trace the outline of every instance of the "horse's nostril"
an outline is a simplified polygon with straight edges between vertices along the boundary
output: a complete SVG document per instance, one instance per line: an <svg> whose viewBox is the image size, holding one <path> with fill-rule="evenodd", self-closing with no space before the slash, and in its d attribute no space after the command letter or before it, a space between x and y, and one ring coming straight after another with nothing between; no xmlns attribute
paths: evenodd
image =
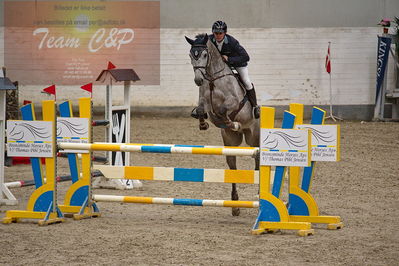
<svg viewBox="0 0 399 266"><path fill-rule="evenodd" d="M197 86L201 86L203 82L203 80L201 79L194 79L195 82Z"/></svg>

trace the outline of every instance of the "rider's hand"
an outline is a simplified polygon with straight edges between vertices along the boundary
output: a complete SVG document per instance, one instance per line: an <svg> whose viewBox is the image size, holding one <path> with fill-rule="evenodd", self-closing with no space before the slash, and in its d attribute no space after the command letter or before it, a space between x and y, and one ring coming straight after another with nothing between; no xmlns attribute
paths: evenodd
<svg viewBox="0 0 399 266"><path fill-rule="evenodd" d="M228 62L228 57L226 55L222 55L224 61L227 62Z"/></svg>

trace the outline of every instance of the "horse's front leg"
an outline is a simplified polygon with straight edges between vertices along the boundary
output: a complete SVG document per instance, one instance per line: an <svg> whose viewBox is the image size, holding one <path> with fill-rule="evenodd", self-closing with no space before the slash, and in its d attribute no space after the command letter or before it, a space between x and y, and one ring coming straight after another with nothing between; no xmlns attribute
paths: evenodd
<svg viewBox="0 0 399 266"><path fill-rule="evenodd" d="M237 131L241 129L242 126L241 123L240 123L236 121L232 121L228 115L232 112L231 111L236 109L239 103L237 102L235 98L229 98L231 99L226 99L226 101L222 104L220 105L219 110L219 114L224 118L224 122L227 127L233 131Z"/></svg>
<svg viewBox="0 0 399 266"><path fill-rule="evenodd" d="M260 136L259 129L259 124L253 124L251 128L243 131L245 138L246 143L250 146L253 147L259 147L259 140ZM260 160L260 154L259 152L254 156L255 162L255 170L259 170Z"/></svg>
<svg viewBox="0 0 399 266"><path fill-rule="evenodd" d="M207 119L207 113L205 109L206 104L205 91L205 85L204 85L200 87L199 93L199 97L197 111L199 122L199 129L202 130L206 130L209 128L209 124L204 120Z"/></svg>
<svg viewBox="0 0 399 266"><path fill-rule="evenodd" d="M207 117L204 106L203 104L200 104L197 109L197 111L199 122L199 129L202 130L207 130L209 127L209 125L205 120Z"/></svg>

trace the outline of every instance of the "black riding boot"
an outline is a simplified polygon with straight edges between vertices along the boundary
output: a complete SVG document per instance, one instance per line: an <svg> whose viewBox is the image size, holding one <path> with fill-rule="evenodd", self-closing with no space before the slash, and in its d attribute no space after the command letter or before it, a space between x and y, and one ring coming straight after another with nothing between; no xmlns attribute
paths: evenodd
<svg viewBox="0 0 399 266"><path fill-rule="evenodd" d="M199 115L197 111L197 108L199 107L195 107L191 112L191 117L196 118L194 119L199 119ZM204 114L204 119L207 119L208 117L207 113Z"/></svg>
<svg viewBox="0 0 399 266"><path fill-rule="evenodd" d="M249 100L251 104L251 105L254 109L254 115L255 119L258 119L260 116L260 109L258 105L257 104L257 99L255 90L254 85L251 90L247 90L248 101Z"/></svg>

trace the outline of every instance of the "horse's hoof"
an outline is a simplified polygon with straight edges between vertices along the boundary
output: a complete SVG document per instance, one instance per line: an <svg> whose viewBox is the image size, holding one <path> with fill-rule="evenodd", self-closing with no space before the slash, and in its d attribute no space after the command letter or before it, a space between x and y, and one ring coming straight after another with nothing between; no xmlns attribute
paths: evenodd
<svg viewBox="0 0 399 266"><path fill-rule="evenodd" d="M205 123L199 125L199 129L202 130L207 130L209 128L209 124L207 122L203 122Z"/></svg>
<svg viewBox="0 0 399 266"><path fill-rule="evenodd" d="M240 214L240 209L238 208L232 208L232 215L235 216L239 216Z"/></svg>

